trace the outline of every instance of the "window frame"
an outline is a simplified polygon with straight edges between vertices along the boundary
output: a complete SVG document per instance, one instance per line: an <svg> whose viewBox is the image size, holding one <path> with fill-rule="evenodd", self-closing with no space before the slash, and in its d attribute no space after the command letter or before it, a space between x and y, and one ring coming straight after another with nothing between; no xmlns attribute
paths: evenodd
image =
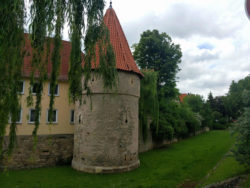
<svg viewBox="0 0 250 188"><path fill-rule="evenodd" d="M55 84L57 85L57 95L55 92L54 96L59 96L59 84ZM50 84L49 82L48 91L48 96L51 96L50 91L50 87L51 89Z"/></svg>
<svg viewBox="0 0 250 188"><path fill-rule="evenodd" d="M51 124L58 124L58 109L53 109L53 111L56 111L56 118L55 116L56 120L57 121L52 121ZM49 109L47 109L47 117L46 118L47 124L50 124L49 119Z"/></svg>
<svg viewBox="0 0 250 188"><path fill-rule="evenodd" d="M23 95L24 94L25 86L25 81L24 80L20 81L23 83L22 91L18 91L18 95L19 94Z"/></svg>
<svg viewBox="0 0 250 188"><path fill-rule="evenodd" d="M32 110L36 111L36 109L32 108L30 109L29 110L29 118L28 123L31 124L35 124L35 121L30 121L31 119L31 112ZM40 121L40 114L39 116L39 123Z"/></svg>
<svg viewBox="0 0 250 188"><path fill-rule="evenodd" d="M35 92L33 92L34 86L36 84L40 85L39 84L38 82L34 82L34 83L35 84L31 85L31 93L34 95L38 94Z"/></svg>
<svg viewBox="0 0 250 188"><path fill-rule="evenodd" d="M23 112L22 108L20 108L20 112L19 119L20 121L15 122L18 124L22 124L22 112L23 114L22 110Z"/></svg>
<svg viewBox="0 0 250 188"><path fill-rule="evenodd" d="M70 112L70 124L75 124L75 110L73 109L71 109ZM74 121L71 121L72 119L72 111L74 113L73 120Z"/></svg>
<svg viewBox="0 0 250 188"><path fill-rule="evenodd" d="M20 112L19 121L16 122L16 124L22 124L22 118L23 110L24 109L20 108ZM9 116L9 120L8 121L10 125L12 123L11 116Z"/></svg>

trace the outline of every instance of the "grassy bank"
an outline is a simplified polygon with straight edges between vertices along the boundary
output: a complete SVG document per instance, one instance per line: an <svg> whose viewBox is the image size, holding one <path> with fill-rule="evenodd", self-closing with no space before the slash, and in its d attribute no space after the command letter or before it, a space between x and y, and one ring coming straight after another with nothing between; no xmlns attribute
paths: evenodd
<svg viewBox="0 0 250 188"><path fill-rule="evenodd" d="M10 188L14 187L21 188L52 188L59 188L106 187L155 187L168 187L172 188L182 184L189 183L195 184L205 176L209 170L213 168L220 159L225 155L234 142L227 131L213 131L194 137L190 138L174 144L164 149L154 150L140 155L141 167L131 172L119 174L97 175L88 174L75 171L69 166L65 167L43 168L30 170L10 171L6 174L0 173L0 184L2 188Z"/></svg>
<svg viewBox="0 0 250 188"><path fill-rule="evenodd" d="M218 164L218 165L216 169L210 172L210 176L206 179L204 181L201 185L203 185L198 187L200 187L211 184L217 182L223 181L230 178L245 174L250 173L249 169L248 169L244 166L239 164L230 153ZM247 185L248 184L248 180L245 184ZM249 177L248 179L250 179Z"/></svg>

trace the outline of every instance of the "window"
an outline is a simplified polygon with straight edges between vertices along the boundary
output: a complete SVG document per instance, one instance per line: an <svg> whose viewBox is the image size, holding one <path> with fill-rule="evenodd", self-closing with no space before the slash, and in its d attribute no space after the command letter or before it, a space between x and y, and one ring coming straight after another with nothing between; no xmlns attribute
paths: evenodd
<svg viewBox="0 0 250 188"><path fill-rule="evenodd" d="M75 114L74 110L71 110L70 113L70 123L74 124L72 123L74 123L75 116L74 118Z"/></svg>
<svg viewBox="0 0 250 188"><path fill-rule="evenodd" d="M18 81L18 89L17 87L18 90L19 95L20 94L24 94L24 81L20 81L19 83Z"/></svg>
<svg viewBox="0 0 250 188"><path fill-rule="evenodd" d="M21 108L18 114L18 117L16 123L17 123L21 124L22 122L22 110ZM9 119L9 123L12 123L12 120L10 119L12 119L10 115Z"/></svg>
<svg viewBox="0 0 250 188"><path fill-rule="evenodd" d="M36 110L34 109L30 109L29 116L29 123L34 123L35 121L35 114ZM39 118L40 118L40 117L39 116Z"/></svg>
<svg viewBox="0 0 250 188"><path fill-rule="evenodd" d="M37 83L34 83L32 87L32 93L35 94L39 92L40 89L41 91L41 84Z"/></svg>
<svg viewBox="0 0 250 188"><path fill-rule="evenodd" d="M56 84L54 94L55 96L59 96L59 86L60 85ZM49 95L51 95L51 88L49 84Z"/></svg>
<svg viewBox="0 0 250 188"><path fill-rule="evenodd" d="M51 123L57 123L58 117L57 119L58 113L58 111L57 110L53 110L51 116L52 114L51 121ZM47 111L47 123L49 123L50 122L49 119L50 121L49 110L47 110Z"/></svg>

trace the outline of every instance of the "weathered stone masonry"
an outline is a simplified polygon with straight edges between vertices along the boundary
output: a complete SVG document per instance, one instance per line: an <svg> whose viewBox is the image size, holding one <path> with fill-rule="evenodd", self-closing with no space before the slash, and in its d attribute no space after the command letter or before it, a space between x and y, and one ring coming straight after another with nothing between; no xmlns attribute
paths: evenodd
<svg viewBox="0 0 250 188"><path fill-rule="evenodd" d="M140 80L143 76L137 66L134 60L124 33L115 12L111 5L104 17L104 23L110 31L110 41L113 47L116 60L116 68L118 71L118 87L116 91L112 90L103 89L103 82L101 78L97 79L93 76L90 83L91 97L86 96L83 92L82 99L86 105L76 105L76 112L77 120L75 125L74 140L74 148L72 166L76 170L93 173L103 173L122 172L131 170L139 166L138 149L138 124L138 111L140 92ZM92 69L98 69L99 63L100 65L98 51L96 51L96 62L92 64Z"/></svg>
<svg viewBox="0 0 250 188"><path fill-rule="evenodd" d="M6 167L10 169L14 169L33 168L49 166L61 165L70 164L72 160L73 148L73 135L46 135L42 136L38 136L37 141L37 146L35 150L34 147L33 136L17 136L17 147L12 155L10 159L4 159L2 162L0 159L0 170ZM6 149L8 141L8 137L6 137L4 143L4 149Z"/></svg>
<svg viewBox="0 0 250 188"><path fill-rule="evenodd" d="M138 103L140 92L140 78L136 74L118 71L119 81L117 91L105 91L102 85L103 83L101 79L93 79L91 85L90 83L92 93L90 98L84 92L83 97L84 105L80 105L76 110L77 121L75 126L74 141L74 155L72 163L72 168L82 171L93 173L105 173L127 171L139 167L138 148Z"/></svg>
<svg viewBox="0 0 250 188"><path fill-rule="evenodd" d="M6 167L10 169L23 169L32 168L53 166L60 165L70 165L73 157L73 144L74 134L71 135L56 135L38 136L37 150L33 151L33 140L32 136L18 136L18 146L12 155L12 159L7 162L5 159L0 165L0 170ZM175 138L173 141L165 141L161 143L153 143L150 130L148 128L148 139L144 143L141 136L139 142L139 153L142 153L151 150L155 148L163 147L177 141ZM202 131L197 133L198 134L209 131L207 128ZM6 137L4 145L6 149L8 137ZM140 136L142 135L140 132Z"/></svg>

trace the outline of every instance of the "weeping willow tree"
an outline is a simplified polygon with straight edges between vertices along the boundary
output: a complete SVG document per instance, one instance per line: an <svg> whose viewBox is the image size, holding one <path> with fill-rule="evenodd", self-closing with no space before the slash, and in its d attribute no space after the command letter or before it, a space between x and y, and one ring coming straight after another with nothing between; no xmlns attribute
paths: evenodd
<svg viewBox="0 0 250 188"><path fill-rule="evenodd" d="M61 58L60 54L63 28L65 24L68 24L71 44L70 67L68 75L70 87L69 86L70 99L74 102L81 99L82 90L86 90L90 91L88 85L92 69L92 65L96 60L96 52L98 52L100 58L98 69L93 70L104 79L104 87L109 88L116 86L116 79L115 56L109 38L109 33L103 22L103 11L105 4L104 0L32 0L28 3L24 0L1 0L0 3L0 99L0 156L3 152L3 143L9 118L11 116L11 121L9 137L8 153L11 154L16 144L16 122L18 118L20 109L20 103L18 91L18 87L22 77L23 59L26 54L24 47L24 27L28 18L30 38L32 49L32 57L30 79L30 87L36 85L36 94L34 102L31 90L27 99L27 106L35 105L35 127L33 131L34 140L36 140L39 126L39 118L41 111L41 103L44 83L49 80L51 91L49 109L49 120L52 121L52 115L55 96L55 89L59 73L60 63ZM47 68L49 60L52 64L52 71L48 75ZM84 74L85 80L82 88L81 79ZM82 56L82 48L85 52L85 57ZM84 59L84 68L83 65L83 57ZM98 43L98 50L96 47Z"/></svg>
<svg viewBox="0 0 250 188"><path fill-rule="evenodd" d="M142 74L143 72L144 77L141 81L140 95L139 106L139 119L140 127L144 142L147 138L147 135L149 119L151 119L153 124L154 124L157 129L157 133L158 131L159 117L159 103L158 98L157 87L158 73L153 71L154 70L141 70Z"/></svg>

